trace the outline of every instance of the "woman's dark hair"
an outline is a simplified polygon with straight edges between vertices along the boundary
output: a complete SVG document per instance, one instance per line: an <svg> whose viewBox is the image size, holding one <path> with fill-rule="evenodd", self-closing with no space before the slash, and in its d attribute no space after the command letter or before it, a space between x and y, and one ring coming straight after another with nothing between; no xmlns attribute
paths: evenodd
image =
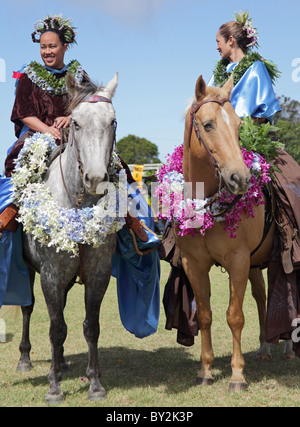
<svg viewBox="0 0 300 427"><path fill-rule="evenodd" d="M68 44L69 46L76 43L75 37L76 39L75 27L73 27L72 22L68 19L64 18L60 15L56 15L52 16L49 16L42 20L36 22L34 26L35 31L31 35L33 42L39 43L41 35L49 31L57 34L62 44Z"/></svg>
<svg viewBox="0 0 300 427"><path fill-rule="evenodd" d="M67 42L64 36L63 32L56 29L49 29L47 30L46 30L42 32L41 31L40 37L44 34L48 32L51 32L57 34L61 43L63 44L61 45L67 44Z"/></svg>
<svg viewBox="0 0 300 427"><path fill-rule="evenodd" d="M226 43L229 39L231 35L234 37L238 45L243 51L245 53L250 48L247 46L249 43L249 39L247 36L247 32L244 28L243 25L235 21L231 21L227 23L222 25L219 29L221 36L225 39Z"/></svg>

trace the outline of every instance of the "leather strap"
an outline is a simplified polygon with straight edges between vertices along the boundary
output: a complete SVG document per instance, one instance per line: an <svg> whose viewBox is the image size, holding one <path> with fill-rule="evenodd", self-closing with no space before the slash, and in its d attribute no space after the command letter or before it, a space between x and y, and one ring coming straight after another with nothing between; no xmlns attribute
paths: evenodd
<svg viewBox="0 0 300 427"><path fill-rule="evenodd" d="M126 225L127 225L129 229L133 230L133 231L141 241L146 242L148 241L148 237L141 223L137 217L133 217L128 212L126 218L125 216Z"/></svg>
<svg viewBox="0 0 300 427"><path fill-rule="evenodd" d="M15 204L11 204L1 213L0 218L0 233L4 230L8 230L12 232L16 232L18 228L18 223L15 219L18 213L18 209Z"/></svg>
<svg viewBox="0 0 300 427"><path fill-rule="evenodd" d="M111 103L113 102L109 99L105 97L101 96L87 96L81 101L84 102L88 102L92 103L103 102Z"/></svg>

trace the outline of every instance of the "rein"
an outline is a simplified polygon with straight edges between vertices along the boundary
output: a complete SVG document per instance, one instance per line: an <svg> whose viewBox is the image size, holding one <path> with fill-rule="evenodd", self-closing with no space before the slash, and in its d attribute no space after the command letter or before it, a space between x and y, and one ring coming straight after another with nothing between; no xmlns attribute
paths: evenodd
<svg viewBox="0 0 300 427"><path fill-rule="evenodd" d="M216 176L219 181L219 191L221 187L222 178L220 168L218 163L202 137L196 117L196 114L201 107L206 104L211 102L218 103L222 107L226 102L230 102L230 100L226 98L220 99L214 98L210 98L203 101L198 104L193 104L190 111L191 119L191 123L189 137L189 147L190 149L191 137L193 128L195 132L198 139L203 145L213 163L216 172Z"/></svg>
<svg viewBox="0 0 300 427"><path fill-rule="evenodd" d="M82 190L80 195L75 201L75 207L76 213L83 200L84 200L85 188L83 181L83 169L81 160L80 156L80 152L74 133L74 123L72 119L71 124L71 147L74 142L74 145L77 155L77 161L82 182ZM101 96L87 96L80 102L85 102L94 103L101 102L112 103L111 99ZM79 244L80 269L79 274L79 281L74 283L83 284L83 245ZM61 175L64 187L69 197L70 201L74 200L70 194L66 185L63 172L61 160L61 156L63 151L63 145L61 143L60 148L59 160ZM115 131L114 142L116 139L116 120L115 123Z"/></svg>
<svg viewBox="0 0 300 427"><path fill-rule="evenodd" d="M83 201L84 197L85 189L83 182L83 171L82 164L80 156L80 152L74 133L74 123L72 120L71 125L71 147L74 142L74 146L77 154L77 161L82 182L83 186L80 196L75 200L75 208L77 212L77 210ZM112 103L111 99L101 96L95 96L90 95L85 97L81 102L85 102L94 103L101 102ZM61 160L61 155L63 151L61 143L60 148L60 154L59 159L61 175L64 187L69 197L70 201L74 201L73 197L70 194L66 185L63 172ZM116 134L116 121L115 123L115 136Z"/></svg>

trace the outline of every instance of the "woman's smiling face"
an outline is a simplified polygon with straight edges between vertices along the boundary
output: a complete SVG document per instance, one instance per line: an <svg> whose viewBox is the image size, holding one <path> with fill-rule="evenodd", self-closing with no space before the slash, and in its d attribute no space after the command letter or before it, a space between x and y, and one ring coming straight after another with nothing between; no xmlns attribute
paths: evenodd
<svg viewBox="0 0 300 427"><path fill-rule="evenodd" d="M62 69L64 65L64 56L68 46L67 44L62 44L59 38L58 34L51 31L47 31L41 35L40 40L40 51L41 57L45 65L52 68L58 69Z"/></svg>
<svg viewBox="0 0 300 427"><path fill-rule="evenodd" d="M226 43L226 41L219 31L218 30L216 38L217 44L217 49L220 54L222 59L227 59L229 58L231 53L232 53L232 42L231 37Z"/></svg>

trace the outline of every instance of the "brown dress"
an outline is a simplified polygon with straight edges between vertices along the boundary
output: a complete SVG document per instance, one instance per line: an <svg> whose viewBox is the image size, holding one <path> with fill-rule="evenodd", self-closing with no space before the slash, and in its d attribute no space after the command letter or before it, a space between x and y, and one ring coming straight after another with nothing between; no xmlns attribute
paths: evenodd
<svg viewBox="0 0 300 427"><path fill-rule="evenodd" d="M18 139L7 157L5 161L5 176L10 177L14 169L14 161L17 157L24 144L25 139L33 135L35 132L29 129L20 138L20 135L23 125L22 119L29 117L36 117L48 126L52 126L56 118L66 116L68 115L67 108L68 110L69 94L55 95L47 91L42 89L36 84L31 81L27 74L23 74L20 80L17 88L15 101L12 112L11 120L15 125L15 134ZM60 74L54 74L57 79L65 77L67 71ZM88 80L88 76L84 73L83 82Z"/></svg>

